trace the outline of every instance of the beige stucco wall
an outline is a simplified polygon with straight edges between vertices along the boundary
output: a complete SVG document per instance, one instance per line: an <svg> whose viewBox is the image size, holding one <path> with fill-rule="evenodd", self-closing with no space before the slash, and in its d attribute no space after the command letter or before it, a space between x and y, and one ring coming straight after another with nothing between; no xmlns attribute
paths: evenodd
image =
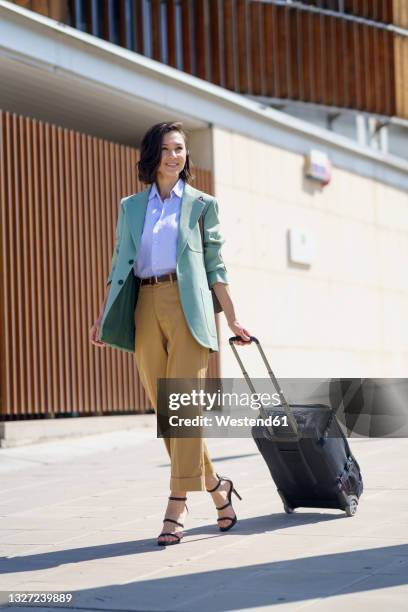
<svg viewBox="0 0 408 612"><path fill-rule="evenodd" d="M230 278L230 287L240 322L260 339L277 376L298 377L365 376L369 377L408 376L408 193L376 181L335 167L331 184L322 190L303 177L303 156L221 129L213 128L213 143L215 193L219 202L222 227L226 242L222 250ZM300 226L315 236L316 256L310 268L295 267L287 261L287 229ZM221 324L222 376L238 376L239 370L227 341L231 334L222 315ZM265 371L255 346L239 348L252 375L264 377Z"/></svg>

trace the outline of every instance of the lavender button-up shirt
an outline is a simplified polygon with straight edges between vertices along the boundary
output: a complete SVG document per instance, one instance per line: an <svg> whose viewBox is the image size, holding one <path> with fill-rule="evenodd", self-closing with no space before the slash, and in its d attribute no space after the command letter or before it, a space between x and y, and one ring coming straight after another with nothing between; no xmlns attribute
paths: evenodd
<svg viewBox="0 0 408 612"><path fill-rule="evenodd" d="M181 202L184 189L184 181L180 178L171 191L170 197L162 201L156 183L153 183L149 196L144 225L137 259L133 268L135 275L142 278L165 274L176 271L176 256L180 214L181 210Z"/></svg>

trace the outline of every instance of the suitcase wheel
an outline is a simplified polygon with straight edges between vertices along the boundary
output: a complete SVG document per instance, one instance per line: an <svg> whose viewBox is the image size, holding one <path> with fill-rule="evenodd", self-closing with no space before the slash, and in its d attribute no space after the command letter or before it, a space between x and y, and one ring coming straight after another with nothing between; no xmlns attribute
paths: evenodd
<svg viewBox="0 0 408 612"><path fill-rule="evenodd" d="M357 511L358 502L358 498L355 496L350 496L348 499L348 503L345 509L346 514L349 518L355 515Z"/></svg>
<svg viewBox="0 0 408 612"><path fill-rule="evenodd" d="M290 514L294 512L294 508L291 507L285 504L284 505L284 509L285 513Z"/></svg>

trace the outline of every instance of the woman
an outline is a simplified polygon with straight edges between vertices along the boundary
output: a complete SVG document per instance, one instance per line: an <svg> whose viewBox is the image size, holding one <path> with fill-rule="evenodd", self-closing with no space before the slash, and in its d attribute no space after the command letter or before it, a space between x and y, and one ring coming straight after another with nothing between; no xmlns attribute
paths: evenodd
<svg viewBox="0 0 408 612"><path fill-rule="evenodd" d="M110 287L99 318L91 330L91 341L96 346L110 346L134 352L140 378L153 407L157 413L157 379L162 378L205 378L209 353L218 350L213 302L209 285L214 290L233 334L243 339L235 342L242 345L250 343L250 334L237 320L228 287L227 272L221 256L221 246L224 241L219 231L218 204L213 197L192 187L189 182L192 178L186 136L180 122L162 122L151 127L142 139L138 171L139 179L152 187L121 200L116 233L116 241L108 283ZM206 444L202 437L186 438L163 438L171 461L170 495L162 531L158 538L158 545L178 544L184 534L176 528L182 526L187 491L206 490L211 493L218 512L218 523L221 531L228 531L238 521L231 502L232 491L238 496L230 479L218 477L211 462ZM199 223L202 214L202 231Z"/></svg>

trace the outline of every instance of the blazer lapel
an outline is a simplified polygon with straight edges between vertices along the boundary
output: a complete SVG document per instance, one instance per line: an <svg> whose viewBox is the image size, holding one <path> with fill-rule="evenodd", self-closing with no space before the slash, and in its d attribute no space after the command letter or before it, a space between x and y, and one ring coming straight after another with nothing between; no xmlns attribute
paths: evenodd
<svg viewBox="0 0 408 612"><path fill-rule="evenodd" d="M200 197L199 193L196 189L191 187L188 183L185 183L184 191L181 203L181 207L177 248L176 262L178 262L187 242L189 234L192 229L197 222L200 215L205 205L204 201Z"/></svg>
<svg viewBox="0 0 408 612"><path fill-rule="evenodd" d="M143 230L149 195L151 187L150 187L143 191L133 195L132 199L126 204L126 210L128 219L129 229L134 242L137 256L141 237Z"/></svg>
<svg viewBox="0 0 408 612"><path fill-rule="evenodd" d="M177 262L186 245L188 238L190 232L196 223L205 205L204 201L200 198L199 191L185 183L184 191L182 196L176 258ZM134 242L137 255L143 230L145 217L148 204L149 195L151 187L134 195L130 201L126 204L126 210L130 232Z"/></svg>

